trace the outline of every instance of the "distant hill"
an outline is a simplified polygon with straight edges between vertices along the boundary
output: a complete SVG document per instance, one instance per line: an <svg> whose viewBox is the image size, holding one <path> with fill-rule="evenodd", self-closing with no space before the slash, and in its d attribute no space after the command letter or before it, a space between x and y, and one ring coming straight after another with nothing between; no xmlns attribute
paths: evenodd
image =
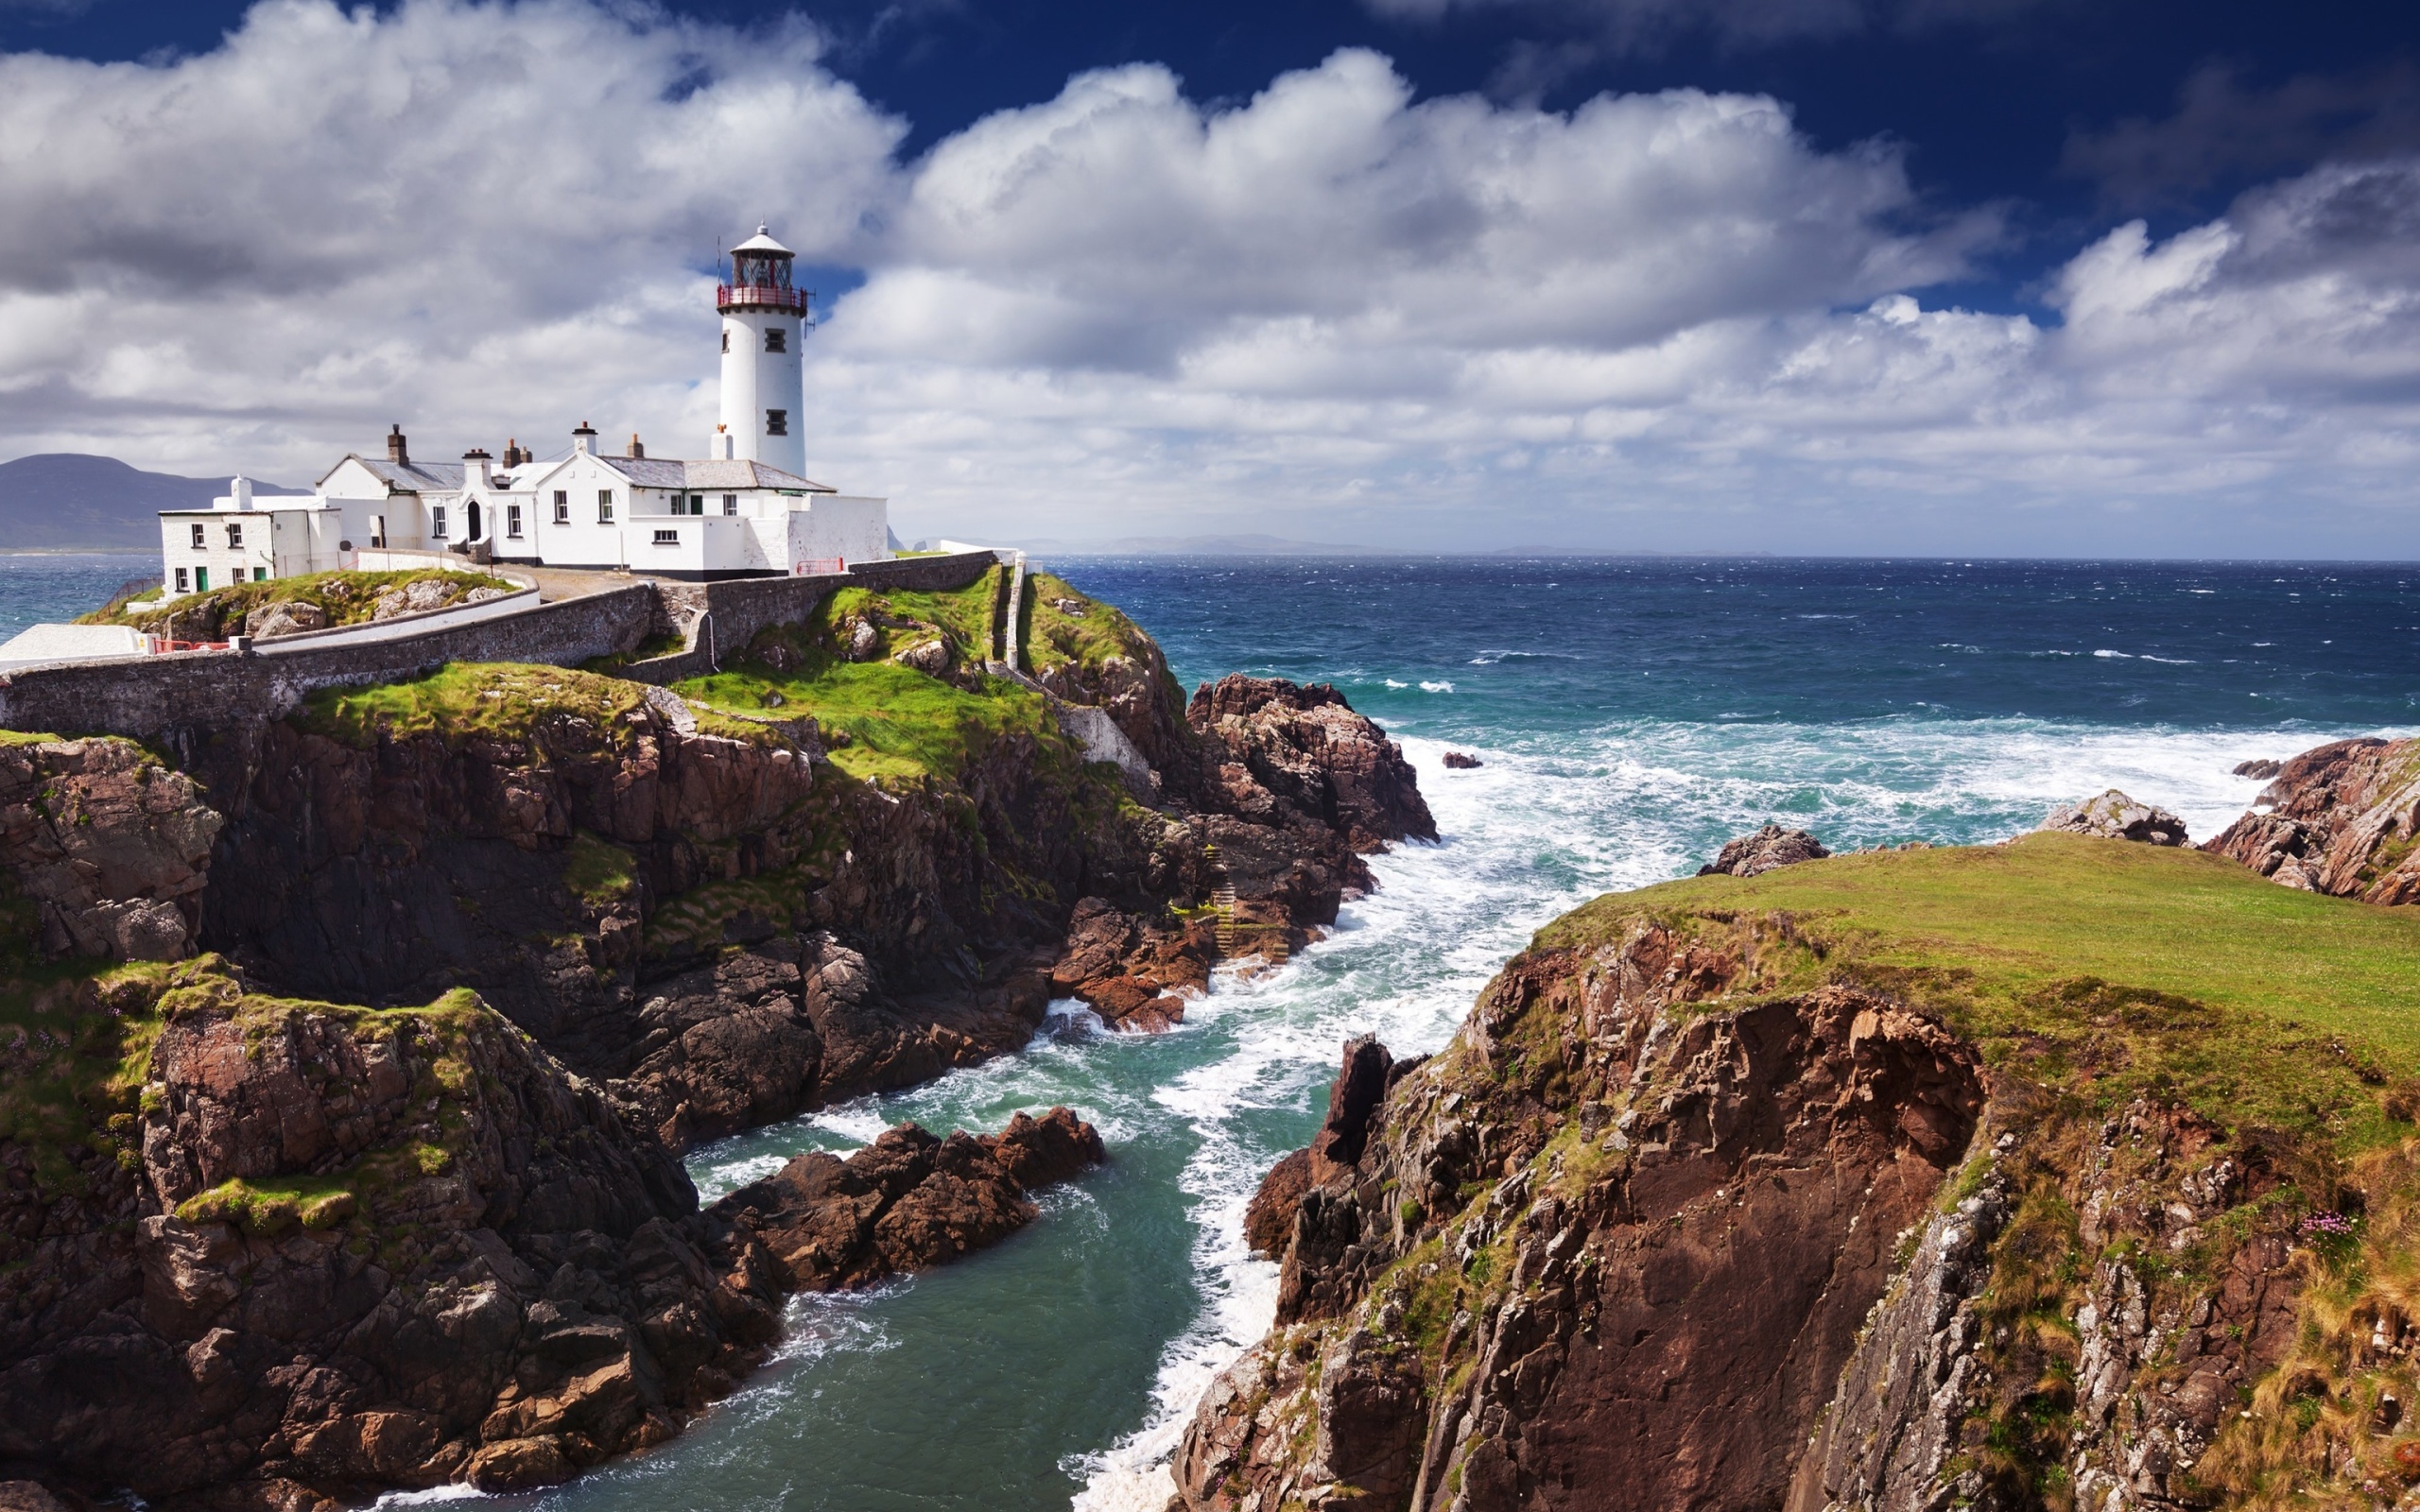
<svg viewBox="0 0 2420 1512"><path fill-rule="evenodd" d="M0 550L157 551L160 543L158 510L207 507L228 490L228 477L199 478L141 471L113 458L81 454L41 454L0 463ZM299 491L255 480L256 490L263 494Z"/></svg>

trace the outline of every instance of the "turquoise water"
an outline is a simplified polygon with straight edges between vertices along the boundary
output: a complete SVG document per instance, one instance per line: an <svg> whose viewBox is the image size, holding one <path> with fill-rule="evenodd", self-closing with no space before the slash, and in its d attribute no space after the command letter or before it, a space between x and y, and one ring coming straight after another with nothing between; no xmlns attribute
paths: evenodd
<svg viewBox="0 0 2420 1512"><path fill-rule="evenodd" d="M2228 768L2347 734L2420 728L2420 571L2394 567L1791 561L1184 561L1094 558L1052 563L1080 587L1125 608L1160 639L1186 684L1236 669L1335 682L1406 745L1444 838L1374 860L1381 886L1282 973L1224 979L1171 1035L1118 1038L1064 1005L1025 1053L908 1093L854 1104L699 1150L689 1164L709 1199L809 1148L849 1149L894 1120L993 1129L1016 1109L1067 1103L1102 1126L1112 1165L1045 1200L1043 1219L995 1250L862 1297L797 1299L782 1358L679 1441L539 1497L485 1500L560 1512L655 1509L1158 1508L1170 1493L1164 1460L1207 1378L1264 1329L1273 1304L1274 1268L1242 1252L1239 1214L1262 1169L1313 1128L1343 1037L1374 1029L1400 1054L1442 1045L1488 975L1543 921L1596 893L1692 871L1724 837L1778 816L1834 844L1992 840L2031 826L2053 804L2114 785L2178 811L2202 837L2238 815L2259 786ZM13 612L30 578L0 576L0 612ZM1447 771L1441 758L1456 747L1483 757L1478 771Z"/></svg>

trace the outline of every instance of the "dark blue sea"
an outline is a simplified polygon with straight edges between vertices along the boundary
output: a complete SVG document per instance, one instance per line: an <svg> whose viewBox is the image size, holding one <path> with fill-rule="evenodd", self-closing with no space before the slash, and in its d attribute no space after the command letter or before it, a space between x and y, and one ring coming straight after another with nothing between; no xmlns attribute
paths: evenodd
<svg viewBox="0 0 2420 1512"><path fill-rule="evenodd" d="M1311 1130L1343 1037L1374 1029L1399 1054L1441 1046L1487 978L1540 924L1592 895L1691 872L1727 837L1772 818L1811 829L1835 849L1905 840L1988 842L2032 827L2052 805L2114 786L2178 812L2204 837L2240 813L2260 785L2230 768L2350 734L2420 731L2420 566L1553 558L1203 560L1071 558L1046 564L1151 629L1186 684L1236 670L1334 683L1404 742L1445 838L1375 859L1381 890L1349 907L1336 934L1272 976L1224 978L1169 1036L1109 1037L1077 1005L1062 1005L1027 1053L913 1091L829 1110L697 1152L690 1168L710 1198L807 1148L848 1148L897 1119L994 1128L1016 1109L1067 1102L1103 1127L1114 1157L1107 1171L1046 1198L1044 1220L995 1251L864 1297L798 1299L786 1352L757 1382L673 1445L524 1503L554 1509L1161 1509L1169 1493L1164 1462L1205 1382L1268 1324L1275 1271L1243 1252L1239 1214L1261 1171ZM0 558L0 632L98 603L127 559ZM1447 749L1478 755L1478 770L1444 769Z"/></svg>

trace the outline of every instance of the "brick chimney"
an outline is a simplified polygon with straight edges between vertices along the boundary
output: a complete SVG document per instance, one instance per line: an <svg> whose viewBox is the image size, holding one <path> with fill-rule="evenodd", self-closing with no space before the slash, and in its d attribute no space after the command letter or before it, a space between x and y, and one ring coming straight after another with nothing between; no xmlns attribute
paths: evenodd
<svg viewBox="0 0 2420 1512"><path fill-rule="evenodd" d="M503 465L508 469L519 467L530 458L517 446L517 438L509 438L508 446L502 457Z"/></svg>
<svg viewBox="0 0 2420 1512"><path fill-rule="evenodd" d="M390 433L387 438L388 457L389 461L401 465L408 465L407 440L398 423L391 427Z"/></svg>
<svg viewBox="0 0 2420 1512"><path fill-rule="evenodd" d="M634 432L629 441L626 453L627 457L632 459L643 459L646 454L639 437Z"/></svg>

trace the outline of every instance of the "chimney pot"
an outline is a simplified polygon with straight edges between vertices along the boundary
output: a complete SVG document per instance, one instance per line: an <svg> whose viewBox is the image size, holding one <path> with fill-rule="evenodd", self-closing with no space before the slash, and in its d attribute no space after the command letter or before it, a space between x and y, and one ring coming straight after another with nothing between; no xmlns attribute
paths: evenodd
<svg viewBox="0 0 2420 1512"><path fill-rule="evenodd" d="M628 442L626 456L631 459L643 459L646 454L639 437L634 432Z"/></svg>
<svg viewBox="0 0 2420 1512"><path fill-rule="evenodd" d="M387 438L388 455L390 462L408 466L407 440L398 424L392 426Z"/></svg>

